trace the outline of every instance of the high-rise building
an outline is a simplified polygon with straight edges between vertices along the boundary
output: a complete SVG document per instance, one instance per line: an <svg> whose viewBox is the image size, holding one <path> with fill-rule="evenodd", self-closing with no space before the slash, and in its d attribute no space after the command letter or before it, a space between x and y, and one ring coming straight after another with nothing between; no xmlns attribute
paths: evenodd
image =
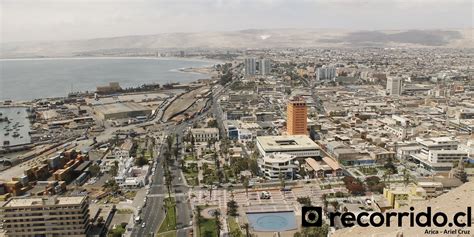
<svg viewBox="0 0 474 237"><path fill-rule="evenodd" d="M321 67L316 70L316 80L333 80L336 76L336 68L332 67Z"/></svg>
<svg viewBox="0 0 474 237"><path fill-rule="evenodd" d="M3 226L6 236L15 236L19 237L34 236L63 236L86 237L89 227L89 211L88 196L60 197L54 197L39 197L17 198L11 198L0 207L0 217L3 221Z"/></svg>
<svg viewBox="0 0 474 237"><path fill-rule="evenodd" d="M267 59L262 59L260 62L259 68L261 76L262 75L266 75L270 73L271 71L271 61Z"/></svg>
<svg viewBox="0 0 474 237"><path fill-rule="evenodd" d="M388 77L387 79L386 90L387 94L391 96L397 96L401 95L402 91L402 79L398 77Z"/></svg>
<svg viewBox="0 0 474 237"><path fill-rule="evenodd" d="M308 134L307 129L307 109L306 102L302 100L298 99L294 100L292 100L288 103L287 108L287 134L290 135L304 135Z"/></svg>
<svg viewBox="0 0 474 237"><path fill-rule="evenodd" d="M256 73L256 59L254 58L245 58L244 62L245 68L245 74L248 75L255 75Z"/></svg>

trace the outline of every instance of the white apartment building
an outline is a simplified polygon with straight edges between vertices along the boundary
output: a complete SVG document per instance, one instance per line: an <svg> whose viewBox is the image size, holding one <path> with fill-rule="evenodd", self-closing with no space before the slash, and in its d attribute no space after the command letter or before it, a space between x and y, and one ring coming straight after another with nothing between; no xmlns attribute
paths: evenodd
<svg viewBox="0 0 474 237"><path fill-rule="evenodd" d="M387 80L386 89L386 93L391 96L397 96L401 95L402 91L402 79L398 77L388 77Z"/></svg>
<svg viewBox="0 0 474 237"><path fill-rule="evenodd" d="M59 197L54 196L52 197L40 197L12 198L5 202L0 208L0 218L3 222L3 228L5 236L14 237L45 236L59 236L82 237L86 237L89 229L89 202L87 196Z"/></svg>
<svg viewBox="0 0 474 237"><path fill-rule="evenodd" d="M295 156L287 154L281 153L274 153L263 157L258 160L259 169L263 174L265 178L273 180L280 178L280 173L283 178L287 179L288 178L292 178L294 173L298 170L298 165Z"/></svg>
<svg viewBox="0 0 474 237"><path fill-rule="evenodd" d="M321 67L323 68L318 68L316 71L316 80L333 80L336 76L336 68L332 67Z"/></svg>
<svg viewBox="0 0 474 237"><path fill-rule="evenodd" d="M218 128L194 128L190 130L193 137L196 142L203 142L212 141L210 140L218 141L219 139L219 132Z"/></svg>
<svg viewBox="0 0 474 237"><path fill-rule="evenodd" d="M134 158L130 158L126 159L125 158L117 159L118 163L118 167L117 176L114 178L117 183L120 186L124 188L139 188L145 186L147 183L147 179L149 175L149 171L150 169L149 165L145 165L141 167L134 166Z"/></svg>
<svg viewBox="0 0 474 237"><path fill-rule="evenodd" d="M246 58L244 59L245 73L247 75L255 75L256 73L256 59L254 58Z"/></svg>
<svg viewBox="0 0 474 237"><path fill-rule="evenodd" d="M271 71L271 61L267 59L262 59L260 62L259 68L261 76L262 75L268 75Z"/></svg>
<svg viewBox="0 0 474 237"><path fill-rule="evenodd" d="M468 154L466 151L458 149L458 142L448 137L437 137L433 138L425 139L420 138L416 138L416 140L419 144L421 148L419 154L412 154L410 157L421 165L425 168L434 172L446 172L450 171L453 167L453 163L457 162L461 159L466 160L468 159Z"/></svg>

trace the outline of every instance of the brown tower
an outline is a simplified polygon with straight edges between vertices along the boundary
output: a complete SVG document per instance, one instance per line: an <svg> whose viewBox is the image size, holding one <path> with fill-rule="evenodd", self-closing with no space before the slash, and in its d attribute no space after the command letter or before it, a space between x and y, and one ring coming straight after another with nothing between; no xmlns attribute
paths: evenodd
<svg viewBox="0 0 474 237"><path fill-rule="evenodd" d="M298 99L294 100L289 101L287 108L287 134L290 135L307 135L307 109L306 102L302 100Z"/></svg>

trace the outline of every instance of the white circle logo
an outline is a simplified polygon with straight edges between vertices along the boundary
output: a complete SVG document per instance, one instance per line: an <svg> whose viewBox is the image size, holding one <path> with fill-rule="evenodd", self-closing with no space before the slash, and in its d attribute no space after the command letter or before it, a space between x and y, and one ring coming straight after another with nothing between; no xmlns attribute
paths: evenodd
<svg viewBox="0 0 474 237"><path fill-rule="evenodd" d="M317 211L315 210L308 210L305 214L305 221L309 223L310 224L315 224L319 219L319 215Z"/></svg>

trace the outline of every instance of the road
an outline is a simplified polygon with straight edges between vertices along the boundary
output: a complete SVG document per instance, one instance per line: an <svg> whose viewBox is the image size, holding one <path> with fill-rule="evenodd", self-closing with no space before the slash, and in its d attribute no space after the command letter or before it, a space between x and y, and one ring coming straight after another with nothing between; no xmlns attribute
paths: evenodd
<svg viewBox="0 0 474 237"><path fill-rule="evenodd" d="M163 202L165 197L167 197L167 191L164 185L164 173L162 164L164 151L167 143L163 143L160 147L159 155L155 163L156 172L154 176L152 176L152 182L150 186L150 192L147 196L146 206L143 208L142 219L146 224L144 228L141 227L141 224L136 226L133 230L131 236L135 236L139 237L144 236L150 236L151 233L156 233L160 225L164 218ZM173 184L172 196L174 196L176 200L177 220L177 236L182 237L189 236L189 232L192 227L190 224L192 219L191 216L192 213L190 204L187 199L189 188L185 185L184 176L178 164L179 164L178 160L183 158L180 153L177 161L170 165L173 178L172 184ZM206 112L184 123L177 125L170 125L162 131L167 135L177 135L179 149L182 149L182 137L189 125L207 115L210 110L207 110Z"/></svg>
<svg viewBox="0 0 474 237"><path fill-rule="evenodd" d="M146 204L142 209L142 220L147 224L142 229L141 225L136 225L132 232L131 236L151 236L156 233L165 216L164 215L163 203L168 194L164 182L164 173L162 164L164 151L166 144L164 141L159 148L160 151L154 166L156 169L155 175L151 177L152 181L150 185L150 191L148 195ZM177 237L186 237L190 235L189 231L192 230L192 213L191 206L188 200L189 187L186 185L182 171L179 166L179 160L183 159L181 151L177 159L170 167L173 178L172 196L174 196L176 201L177 219ZM218 110L216 98L223 92L225 88L219 85L213 92L213 98L204 110L205 112L189 120L178 125L168 125L162 132L167 136L173 135L177 137L173 146L178 146L179 151L182 149L183 135L188 127L195 122L205 117L209 113L213 113L217 120L222 123L222 112ZM160 119L163 107L153 119L147 123L152 123ZM130 125L125 127L117 128L123 130L137 126L138 125ZM111 136L111 131L104 136L97 140L103 140L107 135ZM223 124L219 124L222 132L223 130Z"/></svg>
<svg viewBox="0 0 474 237"><path fill-rule="evenodd" d="M163 205L164 195L165 191L163 187L163 182L164 172L162 168L163 153L161 151L164 149L165 145L164 143L160 148L160 154L156 160L155 165L156 171L154 176L152 176L152 181L150 185L150 193L147 197L146 205L141 209L143 210L141 215L142 219L146 224L144 228L141 227L142 224L137 225L133 230L131 236L135 236L139 237L144 236L151 236L155 234L158 227L161 223L164 218Z"/></svg>

